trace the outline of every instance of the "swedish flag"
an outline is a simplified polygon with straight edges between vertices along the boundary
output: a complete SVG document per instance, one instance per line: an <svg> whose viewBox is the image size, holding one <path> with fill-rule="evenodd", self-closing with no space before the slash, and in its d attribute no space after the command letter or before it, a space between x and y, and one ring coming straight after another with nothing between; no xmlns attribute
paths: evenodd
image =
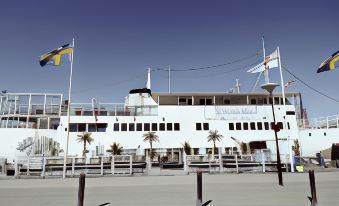
<svg viewBox="0 0 339 206"><path fill-rule="evenodd" d="M42 67L48 64L51 65L55 66L59 66L61 61L61 56L65 54L70 54L73 52L73 48L70 44L66 44L52 51L42 55L41 57L40 55L40 64Z"/></svg>
<svg viewBox="0 0 339 206"><path fill-rule="evenodd" d="M318 67L317 73L318 73L326 71L333 70L335 69L335 62L339 61L339 51L335 52L335 53L330 56L332 57L330 57L320 64L319 69Z"/></svg>

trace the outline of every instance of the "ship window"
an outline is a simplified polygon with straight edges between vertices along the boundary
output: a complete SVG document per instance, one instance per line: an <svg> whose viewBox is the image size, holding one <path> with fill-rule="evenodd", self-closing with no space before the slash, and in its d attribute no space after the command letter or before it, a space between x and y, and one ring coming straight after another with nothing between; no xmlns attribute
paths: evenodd
<svg viewBox="0 0 339 206"><path fill-rule="evenodd" d="M97 131L100 132L106 132L107 124L105 123L98 123L97 126Z"/></svg>
<svg viewBox="0 0 339 206"><path fill-rule="evenodd" d="M114 129L113 127L114 131L119 131L119 123L114 123L114 127L113 125Z"/></svg>
<svg viewBox="0 0 339 206"><path fill-rule="evenodd" d="M310 136L313 134L309 133L309 137Z"/></svg>
<svg viewBox="0 0 339 206"><path fill-rule="evenodd" d="M295 112L293 111L286 111L286 115L295 115Z"/></svg>
<svg viewBox="0 0 339 206"><path fill-rule="evenodd" d="M224 103L225 105L229 105L230 104L230 100L228 99L224 99Z"/></svg>
<svg viewBox="0 0 339 206"><path fill-rule="evenodd" d="M209 123L203 123L203 126L204 130L209 130Z"/></svg>
<svg viewBox="0 0 339 206"><path fill-rule="evenodd" d="M256 129L255 126L255 122L250 122L250 126L251 130L255 130Z"/></svg>
<svg viewBox="0 0 339 206"><path fill-rule="evenodd" d="M271 128L273 131L274 126L274 122L271 122Z"/></svg>
<svg viewBox="0 0 339 206"><path fill-rule="evenodd" d="M142 131L142 123L137 123L137 131Z"/></svg>
<svg viewBox="0 0 339 206"><path fill-rule="evenodd" d="M256 104L256 99L251 99L251 104L254 105Z"/></svg>
<svg viewBox="0 0 339 206"><path fill-rule="evenodd" d="M243 128L244 130L248 130L248 123L246 122L243 123Z"/></svg>
<svg viewBox="0 0 339 206"><path fill-rule="evenodd" d="M180 129L180 124L178 123L174 123L174 129L175 131L179 131Z"/></svg>
<svg viewBox="0 0 339 206"><path fill-rule="evenodd" d="M263 104L267 104L267 98L264 98L263 100Z"/></svg>
<svg viewBox="0 0 339 206"><path fill-rule="evenodd" d="M157 131L157 123L152 123L152 131Z"/></svg>
<svg viewBox="0 0 339 206"><path fill-rule="evenodd" d="M281 122L279 122L277 123L280 129L283 129L283 123Z"/></svg>
<svg viewBox="0 0 339 206"><path fill-rule="evenodd" d="M291 123L287 122L287 127L289 131L290 129L290 124Z"/></svg>
<svg viewBox="0 0 339 206"><path fill-rule="evenodd" d="M188 105L192 105L192 99L188 99L187 102Z"/></svg>
<svg viewBox="0 0 339 206"><path fill-rule="evenodd" d="M241 130L241 123L236 123L236 130Z"/></svg>
<svg viewBox="0 0 339 206"><path fill-rule="evenodd" d="M279 104L279 99L281 98L277 97L274 97L274 104L277 105Z"/></svg>
<svg viewBox="0 0 339 206"><path fill-rule="evenodd" d="M100 111L100 114L98 115L103 116L107 116L108 112L106 111Z"/></svg>
<svg viewBox="0 0 339 206"><path fill-rule="evenodd" d="M179 104L180 104L183 103L181 104L186 104L186 98L179 98Z"/></svg>
<svg viewBox="0 0 339 206"><path fill-rule="evenodd" d="M121 131L127 131L127 123L121 123Z"/></svg>
<svg viewBox="0 0 339 206"><path fill-rule="evenodd" d="M262 130L263 129L262 126L262 122L257 122L257 128L258 130Z"/></svg>
<svg viewBox="0 0 339 206"><path fill-rule="evenodd" d="M150 131L150 123L144 123L144 131Z"/></svg>
<svg viewBox="0 0 339 206"><path fill-rule="evenodd" d="M88 124L88 132L96 132L96 125L94 124Z"/></svg>
<svg viewBox="0 0 339 206"><path fill-rule="evenodd" d="M192 99L188 98L179 98L179 105L192 105Z"/></svg>
<svg viewBox="0 0 339 206"><path fill-rule="evenodd" d="M167 123L167 131L172 131L173 127L172 129L172 123Z"/></svg>
<svg viewBox="0 0 339 206"><path fill-rule="evenodd" d="M129 123L129 131L135 131L135 124L133 123Z"/></svg>
<svg viewBox="0 0 339 206"><path fill-rule="evenodd" d="M269 123L268 122L264 122L264 126L265 130L269 130Z"/></svg>
<svg viewBox="0 0 339 206"><path fill-rule="evenodd" d="M69 124L70 128L70 132L77 132L78 129L77 124L73 123L71 123Z"/></svg>
<svg viewBox="0 0 339 206"><path fill-rule="evenodd" d="M324 136L326 136L326 132L324 132Z"/></svg>
<svg viewBox="0 0 339 206"><path fill-rule="evenodd" d="M202 130L201 123L196 123L196 130Z"/></svg>
<svg viewBox="0 0 339 206"><path fill-rule="evenodd" d="M229 130L234 130L234 123L229 123Z"/></svg>
<svg viewBox="0 0 339 206"><path fill-rule="evenodd" d="M201 104L199 105L206 105L206 103L205 99L200 99L199 103Z"/></svg>
<svg viewBox="0 0 339 206"><path fill-rule="evenodd" d="M206 99L206 105L212 105L212 99Z"/></svg>
<svg viewBox="0 0 339 206"><path fill-rule="evenodd" d="M86 130L86 124L82 123L81 123L79 124L78 125L78 132L85 132Z"/></svg>
<svg viewBox="0 0 339 206"><path fill-rule="evenodd" d="M161 131L165 131L165 123L160 123L159 126L159 130Z"/></svg>
<svg viewBox="0 0 339 206"><path fill-rule="evenodd" d="M93 112L91 111L83 111L83 116L92 116L93 114Z"/></svg>

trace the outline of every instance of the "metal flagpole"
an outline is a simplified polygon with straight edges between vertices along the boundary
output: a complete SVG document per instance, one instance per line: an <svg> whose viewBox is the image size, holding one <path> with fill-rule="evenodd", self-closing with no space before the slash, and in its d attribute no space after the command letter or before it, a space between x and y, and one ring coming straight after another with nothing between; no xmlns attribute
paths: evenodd
<svg viewBox="0 0 339 206"><path fill-rule="evenodd" d="M283 99L284 111L286 111L286 105L285 94L285 90L284 88L285 86L283 78L282 71L281 59L279 47L277 47L278 57L279 68L281 83L282 95ZM291 167L291 172L294 172L294 166L292 154L290 142L290 137L288 134L288 149L290 161ZM284 115L286 115L285 113Z"/></svg>
<svg viewBox="0 0 339 206"><path fill-rule="evenodd" d="M281 84L283 99L283 103L284 107L286 105L285 98L284 83L282 72L281 60L279 47L277 47L278 57L279 66L280 74Z"/></svg>
<svg viewBox="0 0 339 206"><path fill-rule="evenodd" d="M266 63L265 59L266 61L266 56L265 45L264 36L262 36L262 40L263 52L263 59L264 71L265 83L269 83L268 70L267 68L266 70Z"/></svg>
<svg viewBox="0 0 339 206"><path fill-rule="evenodd" d="M70 123L70 114L71 100L71 96L72 80L73 66L74 42L74 37L73 39L72 46L71 61L70 73L69 84L68 104L67 116L68 118L67 125L67 137L66 150L64 154L64 158L63 173L63 179L67 178L66 177L66 165L68 152L69 142Z"/></svg>

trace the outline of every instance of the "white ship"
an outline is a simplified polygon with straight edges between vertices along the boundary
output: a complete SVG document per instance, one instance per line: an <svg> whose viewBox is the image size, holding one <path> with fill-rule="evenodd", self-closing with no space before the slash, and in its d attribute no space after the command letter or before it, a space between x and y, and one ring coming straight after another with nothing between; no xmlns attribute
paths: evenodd
<svg viewBox="0 0 339 206"><path fill-rule="evenodd" d="M330 148L332 144L339 142L338 116L319 121L316 127L311 127L305 124L301 96L299 92L291 92L285 93L285 106L281 94L274 93L272 98L266 93L231 93L227 92L219 93L159 93L151 91L150 72L146 88L131 90L126 97L125 102L120 104L110 103L98 103L94 98L90 104L72 103L70 115L70 128L67 127L67 113L68 101L64 99L63 94L41 93L3 93L0 97L0 142L0 157L5 157L11 160L16 156L29 155L47 155L48 148L38 148L31 152L34 141L44 139L53 143L58 142L57 147L65 150L67 141L67 130L70 129L69 155L82 155L82 144L76 141L77 135L90 131L94 140L88 147L91 155L104 155L114 141L120 143L124 149L124 153L131 154L144 153L149 147L149 143L143 141L143 134L150 131L156 132L160 141L154 143L154 147L158 152L181 148L184 142L188 141L196 154L206 154L213 147L212 143L207 141L208 131L216 130L225 137L216 145L226 153L240 151L239 141L250 145L251 150L268 148L275 156L275 134L271 127L273 120L271 103L273 103L277 123L281 129L278 135L281 156L291 154L291 149L294 144L294 140L298 140L301 146L301 152L303 156L313 156L319 151ZM51 143L47 143L47 147L51 147Z"/></svg>

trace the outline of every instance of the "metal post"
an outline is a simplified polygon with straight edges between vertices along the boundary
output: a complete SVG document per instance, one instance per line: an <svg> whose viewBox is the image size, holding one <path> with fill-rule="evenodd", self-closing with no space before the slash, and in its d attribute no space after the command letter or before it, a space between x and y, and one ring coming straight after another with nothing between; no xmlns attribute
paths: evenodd
<svg viewBox="0 0 339 206"><path fill-rule="evenodd" d="M30 174L30 159L31 158L27 157L28 158L27 163L27 176L31 175Z"/></svg>
<svg viewBox="0 0 339 206"><path fill-rule="evenodd" d="M19 174L18 167L18 157L16 157L15 160L15 175L14 173L15 178L17 178Z"/></svg>
<svg viewBox="0 0 339 206"><path fill-rule="evenodd" d="M71 54L71 63L70 70L69 85L68 102L67 115L68 119L67 124L67 135L66 150L64 156L63 174L63 178L66 178L66 164L68 152L69 143L70 123L70 116L71 102L71 98L72 82L73 66L74 48L74 37L73 40L73 45L72 43L73 50Z"/></svg>
<svg viewBox="0 0 339 206"><path fill-rule="evenodd" d="M184 170L184 172L187 172L187 156L185 151L184 150L183 156Z"/></svg>
<svg viewBox="0 0 339 206"><path fill-rule="evenodd" d="M179 148L178 152L179 164L182 164L182 152L180 148Z"/></svg>
<svg viewBox="0 0 339 206"><path fill-rule="evenodd" d="M218 150L219 165L219 170L221 174L223 171L223 163L221 151L222 149L220 146Z"/></svg>
<svg viewBox="0 0 339 206"><path fill-rule="evenodd" d="M130 164L129 167L130 165L129 172L131 176L132 174L132 170L133 166L132 161L132 155L129 155L130 160Z"/></svg>
<svg viewBox="0 0 339 206"><path fill-rule="evenodd" d="M235 158L236 168L236 172L239 173L239 169L238 160L238 156L236 153Z"/></svg>
<svg viewBox="0 0 339 206"><path fill-rule="evenodd" d="M326 127L328 130L329 126L329 117L327 115L326 120Z"/></svg>
<svg viewBox="0 0 339 206"><path fill-rule="evenodd" d="M75 157L73 157L72 160L72 176L76 175L75 174Z"/></svg>
<svg viewBox="0 0 339 206"><path fill-rule="evenodd" d="M280 153L279 148L277 132L277 128L275 128L274 128L275 138L276 147L277 155L277 163L278 175L279 185L282 186L283 186L283 181L281 165ZM273 103L275 101L272 101L272 102L271 106L272 108L273 119L275 127L276 127L276 121L274 108ZM271 95L272 99L273 100L273 97L272 92L270 92L270 97Z"/></svg>
<svg viewBox="0 0 339 206"><path fill-rule="evenodd" d="M265 154L263 150L262 153L262 169L264 174L266 172L265 167Z"/></svg>
<svg viewBox="0 0 339 206"><path fill-rule="evenodd" d="M43 157L42 161L43 161L42 169L42 173L41 175L44 179L45 175L45 171L46 161L46 157Z"/></svg>
<svg viewBox="0 0 339 206"><path fill-rule="evenodd" d="M310 170L309 173L310 186L311 190L311 199L309 196L309 198L311 202L311 206L315 206L317 205L317 201L316 190L315 181L314 170Z"/></svg>
<svg viewBox="0 0 339 206"><path fill-rule="evenodd" d="M83 206L84 204L84 197L85 183L85 179L86 175L83 173L81 173L79 179L78 197L78 206Z"/></svg>
<svg viewBox="0 0 339 206"><path fill-rule="evenodd" d="M104 162L104 158L105 157L101 156L101 174L103 177L104 173L104 167L103 169Z"/></svg>
<svg viewBox="0 0 339 206"><path fill-rule="evenodd" d="M115 170L115 162L114 157L116 156L112 155L111 166L111 172L114 176Z"/></svg>
<svg viewBox="0 0 339 206"><path fill-rule="evenodd" d="M203 171L199 170L197 172L197 197L196 206L202 206L202 172Z"/></svg>

